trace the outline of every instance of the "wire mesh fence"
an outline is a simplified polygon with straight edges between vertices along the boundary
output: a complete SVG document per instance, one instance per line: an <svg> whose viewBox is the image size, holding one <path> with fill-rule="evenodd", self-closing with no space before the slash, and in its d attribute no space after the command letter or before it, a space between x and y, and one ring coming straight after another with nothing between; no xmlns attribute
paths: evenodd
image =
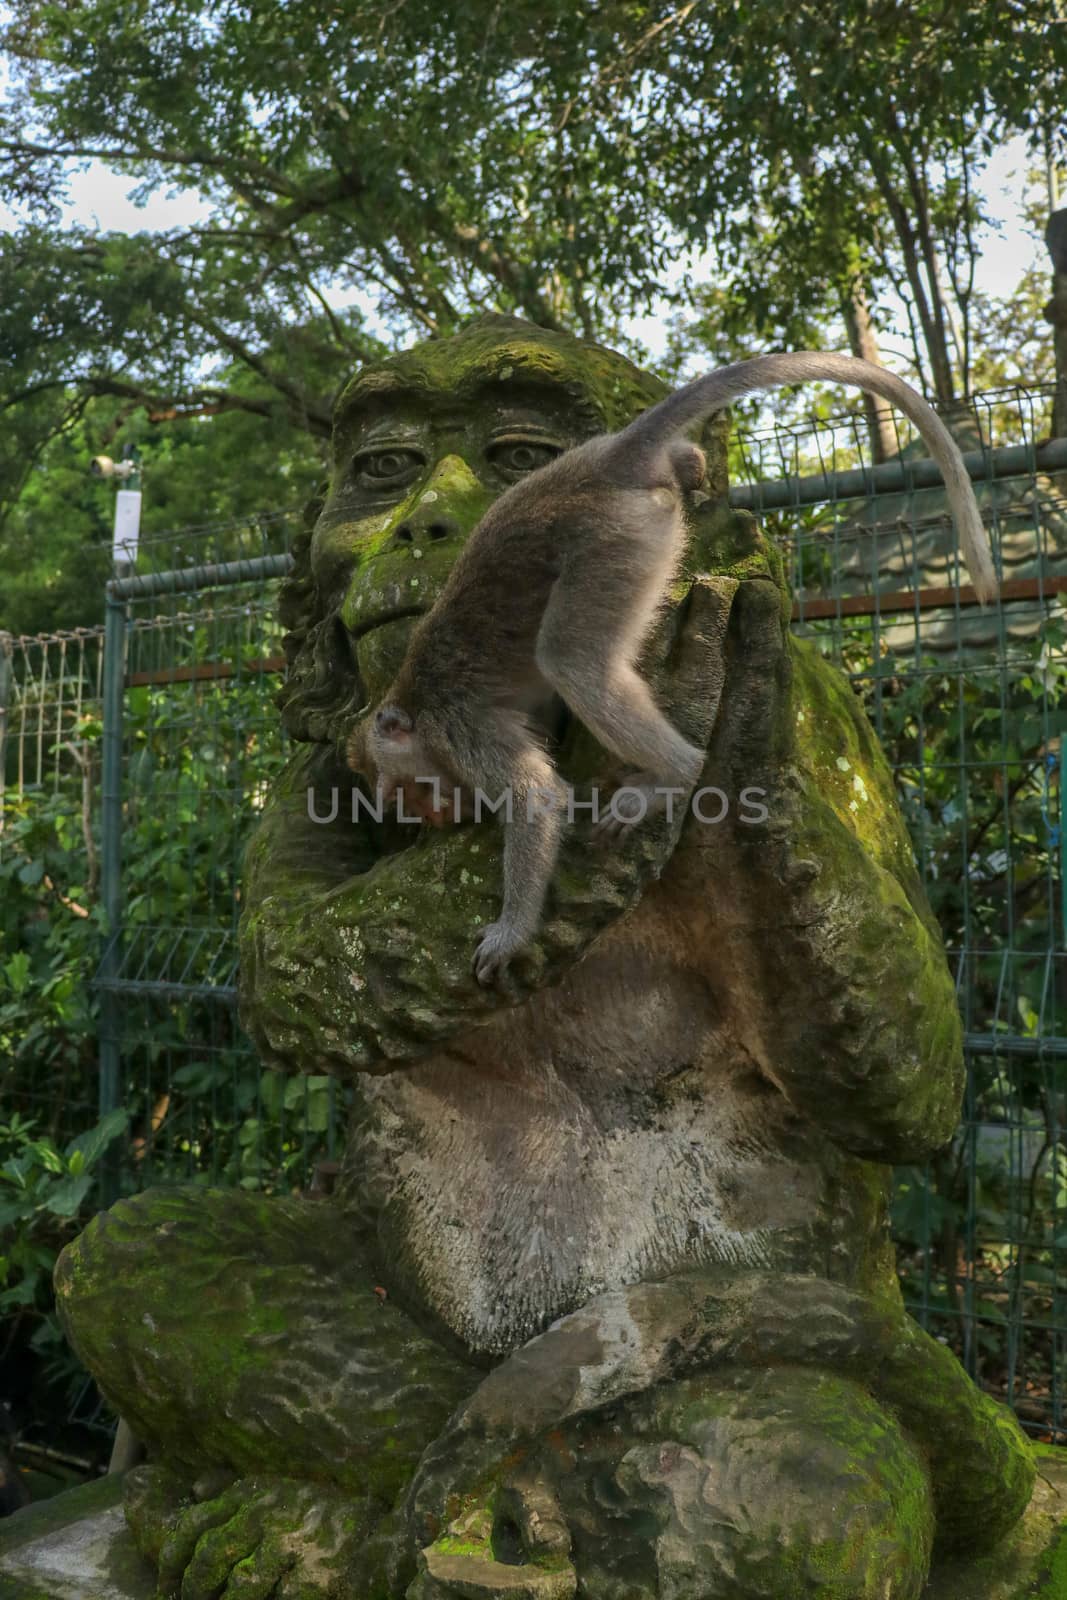
<svg viewBox="0 0 1067 1600"><path fill-rule="evenodd" d="M899 458L874 467L855 418L738 434L733 445L734 504L754 508L788 552L795 586L795 628L848 673L892 762L924 882L947 939L967 1035L968 1085L961 1129L949 1149L926 1168L898 1170L894 1219L904 1291L915 1316L956 1349L979 1381L1007 1399L1034 1433L1063 1439L1067 1328L1067 931L1067 801L1060 762L1067 709L1067 444L1041 442L1052 395L1019 389L977 398L955 422L1006 577L1006 603L984 612L956 589L958 557L942 493L909 435L901 434ZM99 972L91 1038L56 1095L56 1064L17 1072L17 1094L75 1129L111 1099L130 1110L131 1134L116 1182L130 1188L165 1177L282 1189L305 1184L315 1159L336 1150L345 1110L334 1080L263 1075L237 1024L233 1000L241 850L286 752L272 700L283 664L274 597L296 518L279 516L154 539L142 547L134 587L112 612L122 668L112 687L122 713L110 787L99 732L107 685L100 630L56 640L7 641L0 665L5 793L0 853L22 850L28 812L61 805L72 859L56 893L92 912L86 919L54 903L85 929L86 960ZM101 852L121 867L119 936L99 958L105 920L97 912Z"/></svg>
<svg viewBox="0 0 1067 1600"><path fill-rule="evenodd" d="M124 640L118 792L102 814L105 854L120 867L118 934L106 949L96 980L101 995L102 1089L104 1101L136 1109L138 1119L121 1182L142 1184L166 1178L202 1179L270 1189L306 1186L314 1159L333 1150L343 1096L326 1077L285 1080L262 1072L236 1020L236 927L241 905L240 868L243 848L286 752L273 703L284 661L274 605L278 574L284 571L294 519L278 514L251 524L210 527L150 541L142 550L128 596L112 603Z"/></svg>
<svg viewBox="0 0 1067 1600"><path fill-rule="evenodd" d="M64 1005L57 973L45 1007L36 1006L31 969L33 942L40 943L53 918L62 925L71 963L88 976L99 942L91 911L99 882L98 807L103 628L90 628L39 638L0 634L0 952L0 1117L17 1111L55 1138L69 1139L92 1122L96 1116L95 1041L91 1002L86 988L62 1039L57 1041L46 1024L48 1011ZM19 900L28 903L34 914L27 934Z"/></svg>
<svg viewBox="0 0 1067 1600"><path fill-rule="evenodd" d="M1031 1430L1063 1441L1067 1368L1067 975L1065 964L1067 792L1062 780L1063 736L1067 720L1067 440L1040 441L1050 419L1052 393L1018 389L977 398L956 424L1003 575L1004 604L983 612L959 580L958 554L943 495L914 458L915 442L902 436L899 461L873 469L853 419L746 436L737 443L741 469L750 482L733 496L740 505L778 504L764 520L790 552L795 589L794 628L849 673L892 764L923 880L947 941L965 1027L968 1075L963 1121L953 1145L926 1168L898 1171L894 1222L906 1299L919 1321L954 1347L980 1382L1009 1401Z"/></svg>
<svg viewBox="0 0 1067 1600"><path fill-rule="evenodd" d="M67 846L66 888L76 885L89 922L74 958L90 1001L90 1049L76 1055L58 1080L54 1062L34 1057L27 1034L5 1041L5 1109L33 1118L37 1129L62 1143L116 1104L130 1113L130 1134L118 1168L109 1172L109 1193L166 1180L212 1181L273 1189L306 1185L315 1160L334 1147L342 1096L326 1078L285 1081L261 1071L235 1013L235 931L240 909L240 864L243 847L286 751L272 703L283 663L270 570L284 571L293 518L277 516L188 530L142 542L137 571L143 590L116 606L120 711L117 785L109 784L101 739L106 694L105 627L67 638L3 640L3 815L11 861L30 876L45 855L41 836ZM108 908L108 870L120 880L116 904ZM113 941L104 937L117 906L119 933ZM178 575L163 588L150 582L161 574ZM59 890L68 910L75 896Z"/></svg>

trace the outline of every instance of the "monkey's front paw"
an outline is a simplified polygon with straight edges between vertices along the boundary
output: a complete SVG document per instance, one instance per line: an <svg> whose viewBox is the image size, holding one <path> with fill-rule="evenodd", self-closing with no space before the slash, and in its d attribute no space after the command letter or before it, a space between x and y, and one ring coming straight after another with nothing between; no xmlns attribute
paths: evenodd
<svg viewBox="0 0 1067 1600"><path fill-rule="evenodd" d="M526 942L503 922L495 922L482 930L472 962L472 971L478 982L484 986L492 985L506 968L510 960Z"/></svg>

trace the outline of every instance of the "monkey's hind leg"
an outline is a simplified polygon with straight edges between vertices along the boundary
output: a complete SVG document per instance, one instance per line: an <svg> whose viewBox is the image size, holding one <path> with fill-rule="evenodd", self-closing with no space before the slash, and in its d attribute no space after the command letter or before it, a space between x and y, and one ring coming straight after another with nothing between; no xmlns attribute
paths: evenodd
<svg viewBox="0 0 1067 1600"><path fill-rule="evenodd" d="M689 788L697 781L704 761L702 752L688 742L666 718L633 663L650 630L674 565L669 545L656 552L642 541L630 540L616 567L605 573L602 552L592 562L587 553L566 563L546 608L537 643L537 665L568 706L605 748L653 780Z"/></svg>
<svg viewBox="0 0 1067 1600"><path fill-rule="evenodd" d="M501 739L483 743L457 763L458 773L465 785L496 805L504 800L505 836L503 859L504 892L500 918L483 929L471 966L478 983L489 985L537 931L546 892L555 866L565 816L567 791L546 754L519 723L507 729Z"/></svg>

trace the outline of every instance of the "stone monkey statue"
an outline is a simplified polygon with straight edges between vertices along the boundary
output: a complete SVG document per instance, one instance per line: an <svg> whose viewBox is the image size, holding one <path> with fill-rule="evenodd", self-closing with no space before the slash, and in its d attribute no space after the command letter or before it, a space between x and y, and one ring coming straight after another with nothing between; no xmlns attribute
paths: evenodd
<svg viewBox="0 0 1067 1600"><path fill-rule="evenodd" d="M355 719L393 681L416 615L433 601L467 536L497 494L551 450L620 426L664 391L611 351L495 316L360 372L337 402L334 475L283 599L291 654L282 715L300 744L275 789L247 853L241 1014L268 1067L336 1075L352 1087L352 1119L335 1194L315 1200L188 1188L148 1191L102 1213L59 1260L57 1298L74 1346L151 1455L128 1476L127 1516L166 1593L201 1596L560 1596L940 1600L954 1569L969 1600L993 1600L987 1577L1028 1503L1034 1463L1016 1423L902 1312L886 1225L891 1162L920 1160L952 1136L964 1080L954 988L877 742L845 679L792 635L780 557L749 519L727 509L723 420L704 428L709 492L694 505L687 565L640 666L666 715L703 757L702 783L728 799L721 821L659 815L596 855L581 819L567 832L539 933L496 990L478 987L468 970L471 940L499 897L499 828L409 830L351 815L357 791L343 751ZM554 728L558 767L576 791L613 780L609 762L577 720ZM742 788L764 793L766 819L754 826L735 805Z"/></svg>

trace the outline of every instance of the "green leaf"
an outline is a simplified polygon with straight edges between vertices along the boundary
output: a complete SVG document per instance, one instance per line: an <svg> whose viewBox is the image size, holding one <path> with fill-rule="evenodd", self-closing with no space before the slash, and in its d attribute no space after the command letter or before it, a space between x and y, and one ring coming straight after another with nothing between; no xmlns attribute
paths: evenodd
<svg viewBox="0 0 1067 1600"><path fill-rule="evenodd" d="M76 1156L85 1168L91 1168L106 1148L118 1137L126 1131L129 1121L129 1114L123 1107L110 1112L95 1126L70 1141L64 1152L68 1165L73 1173L72 1161Z"/></svg>
<svg viewBox="0 0 1067 1600"><path fill-rule="evenodd" d="M93 1179L89 1172L80 1176L64 1178L52 1186L43 1202L44 1209L60 1217L70 1217L76 1214L92 1185Z"/></svg>
<svg viewBox="0 0 1067 1600"><path fill-rule="evenodd" d="M16 951L4 965L2 969L11 988L18 994L24 993L28 986L31 963L28 954L24 951Z"/></svg>

